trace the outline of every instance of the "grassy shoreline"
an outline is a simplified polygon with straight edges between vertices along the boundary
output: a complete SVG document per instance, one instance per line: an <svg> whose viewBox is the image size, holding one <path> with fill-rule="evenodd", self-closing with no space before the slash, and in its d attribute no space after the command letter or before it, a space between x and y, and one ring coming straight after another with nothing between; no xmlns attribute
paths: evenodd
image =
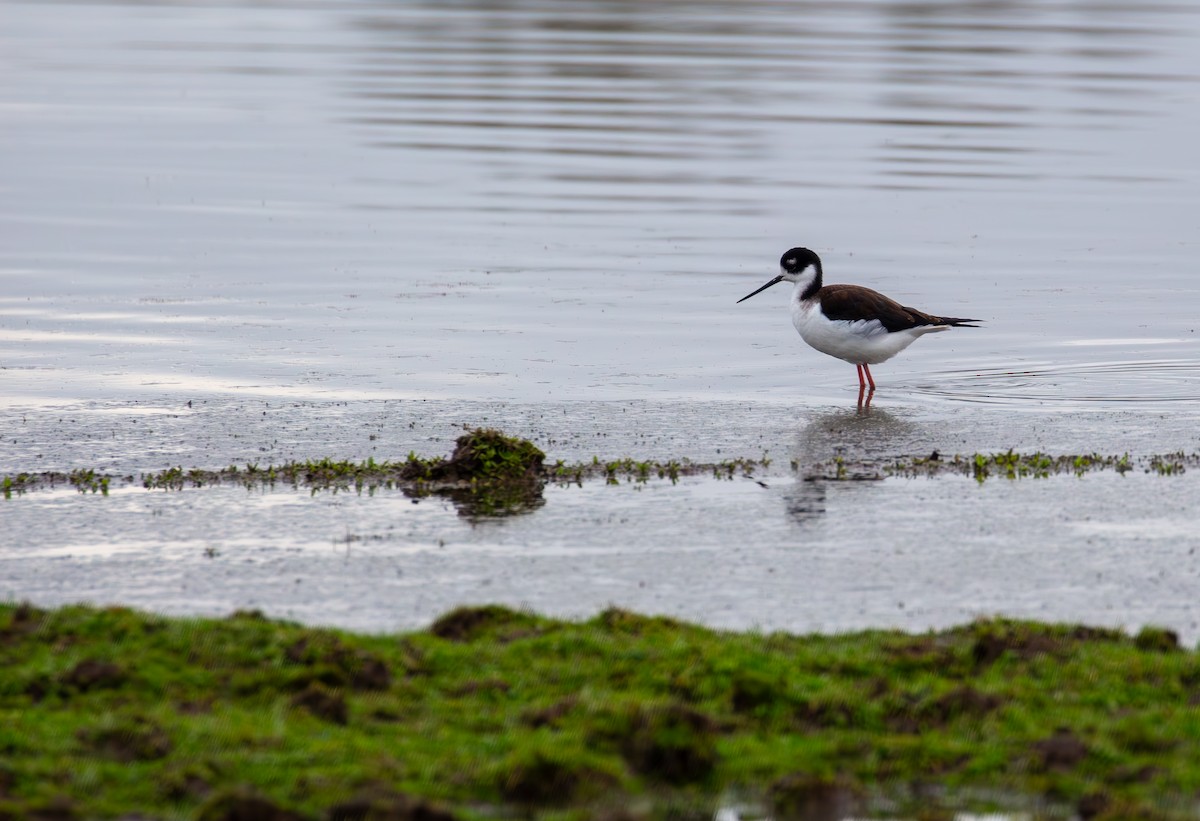
<svg viewBox="0 0 1200 821"><path fill-rule="evenodd" d="M929 818L952 817L953 804L982 810L1016 800L1040 806L1045 817L1193 818L1200 776L1200 654L1179 648L1171 632L1147 628L1134 637L1109 629L992 619L925 635L879 630L831 636L723 632L613 609L585 622L566 622L496 607L453 610L423 632L367 636L273 621L251 612L220 619L168 618L121 608L0 606L0 818L241 818L460 818L503 817L708 818L730 788L758 797L779 817L805 817L799 808L838 807L857 813L923 812Z"/></svg>

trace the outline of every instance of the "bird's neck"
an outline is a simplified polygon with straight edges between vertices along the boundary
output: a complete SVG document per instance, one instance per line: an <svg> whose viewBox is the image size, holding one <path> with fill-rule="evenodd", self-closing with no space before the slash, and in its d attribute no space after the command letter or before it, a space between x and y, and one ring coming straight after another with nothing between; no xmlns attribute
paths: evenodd
<svg viewBox="0 0 1200 821"><path fill-rule="evenodd" d="M818 263L806 269L801 277L795 282L793 290L793 300L800 302L807 301L815 297L822 286L823 272Z"/></svg>

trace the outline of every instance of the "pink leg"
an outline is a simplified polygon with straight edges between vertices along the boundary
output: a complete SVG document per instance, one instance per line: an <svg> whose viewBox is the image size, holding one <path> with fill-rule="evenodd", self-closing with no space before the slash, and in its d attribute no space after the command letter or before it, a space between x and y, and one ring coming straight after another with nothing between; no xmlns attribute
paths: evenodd
<svg viewBox="0 0 1200 821"><path fill-rule="evenodd" d="M869 365L863 363L862 367L863 371L865 371L867 379L869 383L871 391L874 391L876 388L873 378L869 369ZM860 384L861 382L861 374L860 376Z"/></svg>
<svg viewBox="0 0 1200 821"><path fill-rule="evenodd" d="M866 383L864 379L863 372L864 366L860 364L856 364L857 373L860 386L860 389L865 388Z"/></svg>

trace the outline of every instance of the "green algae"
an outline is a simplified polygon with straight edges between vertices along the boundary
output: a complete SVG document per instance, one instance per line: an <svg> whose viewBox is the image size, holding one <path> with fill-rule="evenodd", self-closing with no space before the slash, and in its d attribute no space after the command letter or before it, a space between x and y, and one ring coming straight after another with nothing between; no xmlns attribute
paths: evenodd
<svg viewBox="0 0 1200 821"><path fill-rule="evenodd" d="M410 452L404 460L353 462L328 458L264 465L254 463L215 469L175 466L136 477L98 473L93 470L24 472L0 478L0 490L7 499L35 490L70 486L80 491L108 495L110 488L138 486L151 490L176 491L216 486L240 485L248 489L304 489L310 492L344 492L367 493L398 489L414 497L437 495L451 498L467 516L497 516L528 511L542 505L542 490L548 481L563 486L601 479L610 484L644 483L656 478L676 482L684 476L711 476L716 479L751 478L772 463L765 453L760 459L738 458L709 463L680 460L637 460L630 458L602 461L597 456L589 463L544 465L545 454L531 442L491 429L475 428L459 437L451 456L426 458Z"/></svg>
<svg viewBox="0 0 1200 821"><path fill-rule="evenodd" d="M875 631L829 636L723 632L613 609L585 622L565 622L495 606L454 610L420 633L365 636L269 620L252 611L219 620L166 618L121 608L0 606L0 816L203 818L265 817L316 818L381 817L590 817L607 814L653 818L708 814L731 789L758 796L781 816L821 800L877 815L932 808L929 785L957 799L956 808L986 810L1031 800L1049 816L1187 818L1200 783L1200 657L1164 629L1146 628L1134 638L1117 630L996 619L925 634Z"/></svg>
<svg viewBox="0 0 1200 821"><path fill-rule="evenodd" d="M806 478L841 481L880 480L893 477L904 478L930 478L942 476L967 476L981 484L990 479L1046 479L1056 476L1073 476L1081 478L1087 474L1102 472L1112 472L1123 476L1131 472L1163 476L1176 476L1184 474L1188 468L1200 466L1200 453L1177 452L1133 457L1129 454L1107 455L1098 453L1053 455L1038 451L1023 454L1010 450L1006 451L965 455L944 456L935 451L930 456L905 456L849 460L839 457L803 467ZM799 471L802 465L793 461L793 470Z"/></svg>
<svg viewBox="0 0 1200 821"><path fill-rule="evenodd" d="M676 483L684 476L710 476L716 479L753 478L773 463L765 452L760 458L733 458L714 463L626 458L567 464L562 459L546 466L544 452L531 442L493 429L467 427L449 457L422 457L410 452L404 460L354 462L325 458L262 466L256 463L213 469L176 466L136 477L112 475L82 468L69 472L26 472L0 477L0 490L7 500L35 489L70 486L82 493L108 494L110 489L138 484L147 489L173 491L219 485L241 485L249 489L285 487L320 492L373 493L382 489L398 489L415 498L437 494L452 499L465 517L493 517L525 512L543 505L542 490L549 481L563 487L601 479L608 484L645 483L655 479ZM1133 471L1175 477L1200 464L1200 453L1181 452L1143 456L1091 454L1020 453L1009 451L945 457L935 451L930 455L848 459L842 456L805 465L793 459L791 469L808 480L848 481L965 476L982 484L993 477L1014 480L1111 471L1123 475Z"/></svg>
<svg viewBox="0 0 1200 821"><path fill-rule="evenodd" d="M591 462L543 464L544 454L531 443L513 438L516 445L499 456L488 448L479 461L464 460L461 446L450 459L421 457L412 452L403 460L353 462L328 458L263 465L253 463L216 469L173 467L135 477L98 473L93 470L22 472L0 477L0 493L7 499L40 489L72 487L83 493L109 494L110 489L140 485L146 489L173 491L214 486L242 485L248 489L304 489L310 492L367 492L400 489L414 496L442 495L456 500L467 515L501 515L533 509L541 505L541 490L549 481L563 487L601 479L611 485L666 480L676 484L682 477L707 476L717 479L756 478L772 464L767 456L708 462L623 458L605 461L595 457ZM1091 454L1052 455L1040 452L1023 454L1010 452L849 459L841 456L808 465L792 460L792 472L803 472L805 478L833 481L873 481L895 478L969 477L982 484L990 479L1038 479L1105 472L1179 476L1200 465L1200 453L1175 453L1140 456ZM485 433L510 439L497 431Z"/></svg>

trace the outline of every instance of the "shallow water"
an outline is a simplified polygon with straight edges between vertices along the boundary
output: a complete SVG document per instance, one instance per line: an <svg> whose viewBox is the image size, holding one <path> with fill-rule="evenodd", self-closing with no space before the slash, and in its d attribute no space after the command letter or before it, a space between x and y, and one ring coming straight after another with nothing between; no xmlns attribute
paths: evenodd
<svg viewBox="0 0 1200 821"><path fill-rule="evenodd" d="M546 506L525 517L471 526L447 503L235 491L122 492L107 499L39 492L1 504L0 595L56 602L87 598L193 612L259 605L274 613L378 629L414 625L459 601L502 600L553 612L588 612L611 602L727 625L823 629L879 624L926 627L993 611L1131 625L1156 620L1197 636L1188 585L1198 493L1192 477L1095 477L977 486L951 479L811 487L786 466L841 453L874 457L1009 449L1144 454L1200 448L1200 287L1194 275L1200 87L1194 53L1200 10L1185 4L883 2L614 3L63 3L0 1L0 472L90 468L118 473L313 458L388 458L448 452L459 424L490 424L534 438L553 459L774 457L768 489L749 482L548 490ZM733 304L773 274L780 252L797 243L821 252L830 281L857 281L931 312L985 318L985 327L934 335L877 369L873 413L857 414L851 367L803 347L789 323L782 288Z"/></svg>
<svg viewBox="0 0 1200 821"><path fill-rule="evenodd" d="M4 2L0 214L0 363L8 407L81 399L240 394L279 398L659 398L827 400L855 378L847 366L802 348L788 322L781 288L736 307L732 302L772 274L782 249L804 243L823 253L830 279L857 281L934 312L985 317L988 329L930 337L878 371L891 396L1077 407L1123 401L1197 401L1197 289L1193 270L1200 94L1192 48L1200 12L1187 4L775 2L633 5L611 2L226 4ZM1049 392L1025 393L1028 371L1053 375Z"/></svg>
<svg viewBox="0 0 1200 821"><path fill-rule="evenodd" d="M81 498L74 490L36 492L12 504L5 517L27 535L20 550L7 551L4 596L39 601L116 601L169 612L223 614L235 608L259 608L278 616L374 631L417 628L460 603L498 602L581 618L613 605L725 627L836 631L886 625L922 630L1000 613L1052 621L1078 621L1136 629L1146 623L1170 624L1190 643L1200 637L1194 592L1200 562L1193 537L1197 479L1107 475L989 483L982 488L964 479L890 480L883 489L865 483L814 483L778 475L726 481L699 479L617 486L549 487L538 512L493 522L465 519L448 500L409 498L396 490L359 495L222 488L165 493L134 489ZM1064 486L1078 483L1070 516L1060 508ZM954 510L956 519L931 525L928 510ZM872 514L887 515L885 531ZM49 533L36 524L55 522ZM1127 505L1144 511L1130 517Z"/></svg>
<svg viewBox="0 0 1200 821"><path fill-rule="evenodd" d="M1195 419L1136 413L1016 415L983 406L845 409L800 415L786 404L585 402L517 404L390 402L274 406L248 402L128 411L123 405L86 407L48 423L43 414L26 422L16 463L68 469L48 450L62 446L115 476L133 476L171 464L272 464L329 452L360 460L406 453L448 453L456 421L482 421L535 439L555 458L580 462L628 455L708 461L742 454L770 460L750 477L620 484L549 485L533 513L493 520L469 519L447 499L412 499L397 490L364 494L228 487L167 492L115 487L108 497L67 490L34 490L0 507L13 540L3 554L1 597L51 603L79 600L126 603L169 612L218 614L253 606L278 616L376 631L420 627L458 603L502 602L564 616L586 616L612 604L726 627L829 631L887 625L919 630L997 614L1138 628L1149 623L1171 626L1189 644L1200 638L1200 612L1195 608L1197 475L1106 474L978 483L966 478L836 482L812 480L811 466L837 456L853 459L1003 449L1084 452L1101 437L1110 453L1195 449ZM731 431L721 419L745 422Z"/></svg>

